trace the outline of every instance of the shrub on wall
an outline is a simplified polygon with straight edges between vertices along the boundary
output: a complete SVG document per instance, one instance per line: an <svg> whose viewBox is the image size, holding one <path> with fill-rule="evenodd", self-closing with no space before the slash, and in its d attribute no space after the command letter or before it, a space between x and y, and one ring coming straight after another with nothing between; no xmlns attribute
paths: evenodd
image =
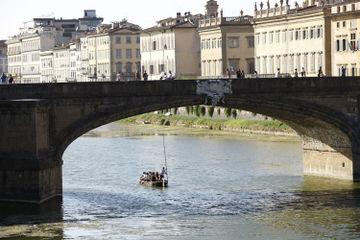
<svg viewBox="0 0 360 240"><path fill-rule="evenodd" d="M214 114L214 109L215 111L214 107L209 107L208 110L208 115L212 118Z"/></svg>
<svg viewBox="0 0 360 240"><path fill-rule="evenodd" d="M232 111L232 116L235 120L237 117L237 111L238 110L234 109Z"/></svg>
<svg viewBox="0 0 360 240"><path fill-rule="evenodd" d="M206 114L206 108L203 106L201 106L200 111L201 116L204 117Z"/></svg>
<svg viewBox="0 0 360 240"><path fill-rule="evenodd" d="M228 118L230 118L232 113L232 109L230 108L226 108L225 111L225 116Z"/></svg>
<svg viewBox="0 0 360 240"><path fill-rule="evenodd" d="M196 105L198 106L195 106L195 115L198 117L200 117L201 113L200 112L200 106Z"/></svg>

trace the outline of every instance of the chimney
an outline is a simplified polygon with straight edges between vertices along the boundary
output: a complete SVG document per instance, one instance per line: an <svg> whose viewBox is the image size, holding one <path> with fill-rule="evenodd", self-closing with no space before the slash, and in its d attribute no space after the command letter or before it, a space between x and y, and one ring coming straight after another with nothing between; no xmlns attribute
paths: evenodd
<svg viewBox="0 0 360 240"><path fill-rule="evenodd" d="M177 12L176 17L179 18L181 17L181 13L179 12Z"/></svg>
<svg viewBox="0 0 360 240"><path fill-rule="evenodd" d="M117 22L112 22L111 25L112 25L111 28L114 29L119 27L119 23Z"/></svg>

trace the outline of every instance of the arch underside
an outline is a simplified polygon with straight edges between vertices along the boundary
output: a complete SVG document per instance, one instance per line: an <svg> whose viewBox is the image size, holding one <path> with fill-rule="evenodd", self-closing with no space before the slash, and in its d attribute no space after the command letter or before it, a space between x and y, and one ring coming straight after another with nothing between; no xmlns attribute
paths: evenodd
<svg viewBox="0 0 360 240"><path fill-rule="evenodd" d="M353 179L358 174L354 172L353 152L353 145L356 140L356 132L351 126L351 122L344 114L337 112L334 115L334 110L321 106L301 100L290 99L252 98L226 97L225 101L221 106L239 109L261 114L277 119L287 124L295 130L303 138L304 160L304 172L307 174L346 179ZM58 134L56 138L56 155L60 158L67 147L76 139L87 132L103 125L122 119L133 116L158 110L195 105L199 105L204 103L204 97L200 96L182 97L150 97L143 101L130 100L115 102L106 106L97 111L85 115L80 119L70 125Z"/></svg>

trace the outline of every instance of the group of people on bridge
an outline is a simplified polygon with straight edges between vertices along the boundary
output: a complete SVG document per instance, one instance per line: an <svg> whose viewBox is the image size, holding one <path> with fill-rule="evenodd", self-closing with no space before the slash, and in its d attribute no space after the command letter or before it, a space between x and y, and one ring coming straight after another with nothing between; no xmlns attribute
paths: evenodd
<svg viewBox="0 0 360 240"><path fill-rule="evenodd" d="M7 77L5 73L3 73L1 77L1 84L12 84L14 83L14 79L12 75L11 74L8 76Z"/></svg>

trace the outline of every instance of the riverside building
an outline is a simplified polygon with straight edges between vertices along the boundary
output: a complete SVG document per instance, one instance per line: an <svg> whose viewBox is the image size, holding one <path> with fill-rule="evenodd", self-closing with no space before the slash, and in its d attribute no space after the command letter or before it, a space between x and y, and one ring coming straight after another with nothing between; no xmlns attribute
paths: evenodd
<svg viewBox="0 0 360 240"><path fill-rule="evenodd" d="M45 77L47 82L49 78L42 74L41 68L42 64L40 57L41 53L48 51L58 45L69 43L74 39L85 33L94 29L94 27L102 22L102 18L97 18L94 10L85 10L83 18L77 19L66 19L44 18L34 18L30 27L25 27L21 29L19 34L10 38L7 42L8 54L8 66L9 74L12 74L15 78L15 82L32 83L40 83Z"/></svg>
<svg viewBox="0 0 360 240"><path fill-rule="evenodd" d="M314 0L305 0L302 6L296 3L294 8L290 7L288 0L285 1L281 0L272 7L268 1L265 7L262 2L258 7L255 3L255 11L254 15L255 21L255 69L262 75L267 75L272 76L279 68L281 73L294 75L296 70L300 73L304 69L307 76L316 76L320 68L322 68L323 73L330 76L332 72L331 35L331 6L341 1L339 0L330 0L326 1Z"/></svg>
<svg viewBox="0 0 360 240"><path fill-rule="evenodd" d="M183 15L178 12L175 18L168 18L158 21L156 26L143 30L141 34L141 58L142 74L146 71L149 76L148 80L158 80L166 74L172 73L178 79L197 78L200 74L200 43L199 34L197 30L200 15L193 15L189 12L187 12Z"/></svg>
<svg viewBox="0 0 360 240"><path fill-rule="evenodd" d="M55 81L54 74L54 61L53 63L54 58L53 54L53 50L52 49L50 50L41 52L40 54L41 70L41 82L44 83L48 83L53 82Z"/></svg>
<svg viewBox="0 0 360 240"><path fill-rule="evenodd" d="M137 25L124 20L107 25L104 25L98 28L96 33L89 34L85 37L81 38L81 44L86 43L86 47L81 47L82 70L87 72L88 78L95 80L116 80L120 74L123 80L134 80L137 72L140 74L140 34L141 28ZM86 59L86 52L88 55L88 59ZM86 68L85 64L89 64Z"/></svg>
<svg viewBox="0 0 360 240"><path fill-rule="evenodd" d="M201 76L206 78L213 77L217 78L229 73L227 72L235 73L239 68L247 74L252 74L254 71L254 40L253 17L249 16L244 16L242 10L239 17L223 17L222 9L219 16L217 1L209 0L206 5L206 12L199 22L199 31L201 46Z"/></svg>
<svg viewBox="0 0 360 240"><path fill-rule="evenodd" d="M342 69L344 69L346 76L360 76L360 14L360 1L345 1L342 3L337 4L331 7L332 19L332 66L332 76L342 76Z"/></svg>

